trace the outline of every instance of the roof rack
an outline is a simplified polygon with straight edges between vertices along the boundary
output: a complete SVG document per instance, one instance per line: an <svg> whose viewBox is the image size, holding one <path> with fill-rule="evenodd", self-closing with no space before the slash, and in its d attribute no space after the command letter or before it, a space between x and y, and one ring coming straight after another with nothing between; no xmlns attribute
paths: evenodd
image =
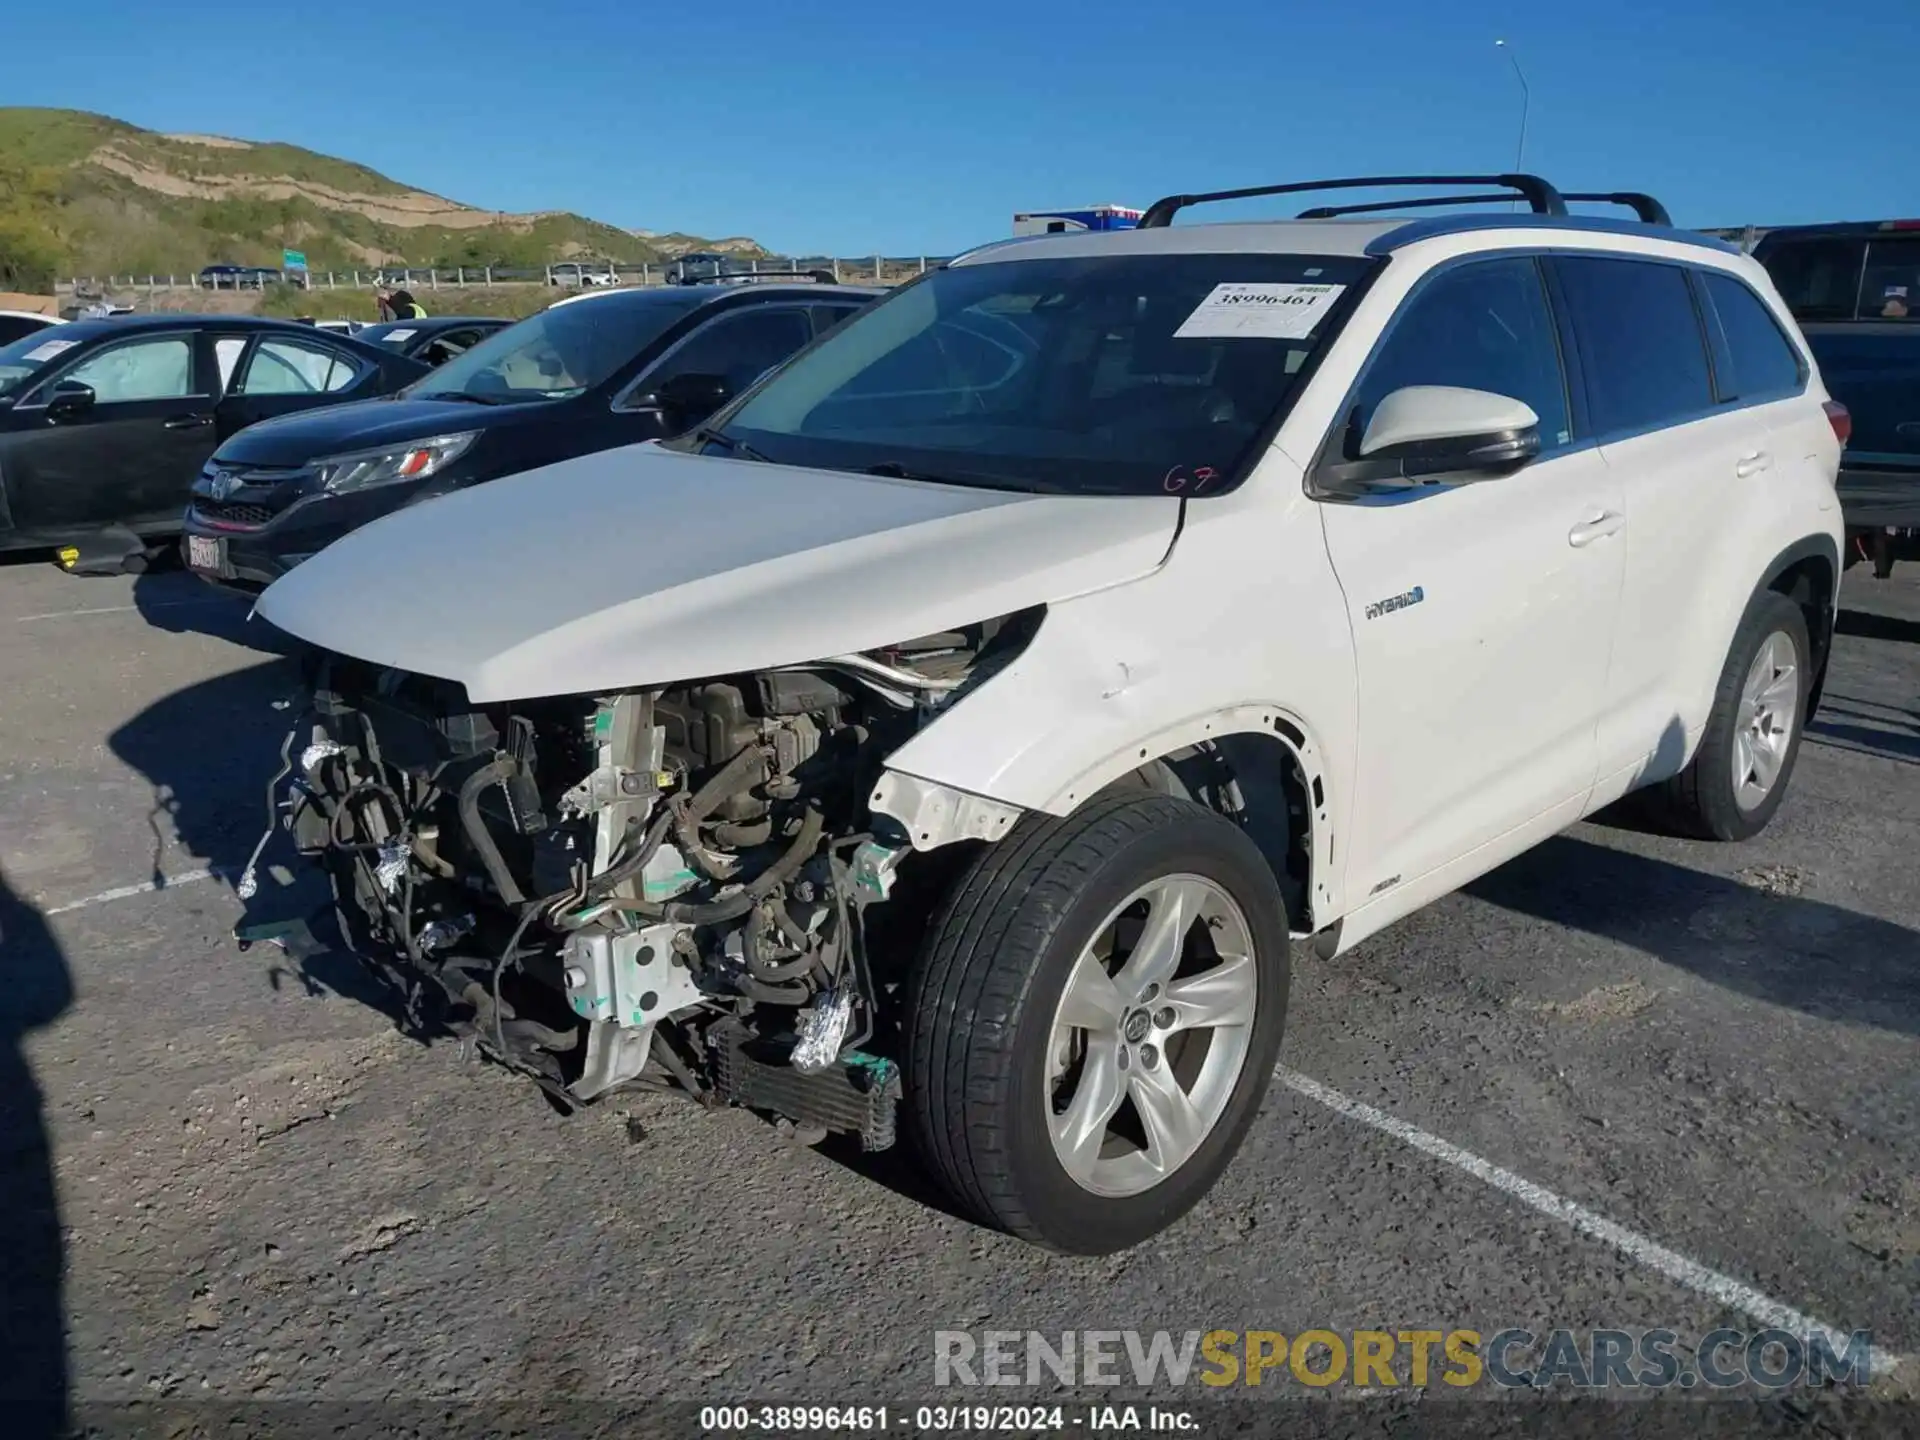
<svg viewBox="0 0 1920 1440"><path fill-rule="evenodd" d="M1614 204L1631 208L1643 223L1671 227L1673 223L1670 215L1662 203L1650 195L1640 192L1584 192L1565 194L1562 198L1570 202Z"/></svg>
<svg viewBox="0 0 1920 1440"><path fill-rule="evenodd" d="M1404 176L1371 176L1342 178L1162 197L1147 209L1137 228L1166 228L1178 211L1191 205L1265 196L1328 190L1420 186L1497 185L1526 199L1535 214L1563 216L1567 213L1564 199L1552 185L1538 176L1519 174L1492 175Z"/></svg>

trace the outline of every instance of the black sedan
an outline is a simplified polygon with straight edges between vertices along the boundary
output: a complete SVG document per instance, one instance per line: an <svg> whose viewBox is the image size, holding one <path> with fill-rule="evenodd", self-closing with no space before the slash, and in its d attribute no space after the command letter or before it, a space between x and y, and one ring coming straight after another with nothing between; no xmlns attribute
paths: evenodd
<svg viewBox="0 0 1920 1440"><path fill-rule="evenodd" d="M75 321L0 346L0 550L52 548L69 570L118 570L147 551L150 538L178 532L191 483L220 443L254 421L391 392L429 372L420 361L302 325L247 317L170 315Z"/></svg>
<svg viewBox="0 0 1920 1440"><path fill-rule="evenodd" d="M206 580L254 591L358 526L420 499L565 459L681 433L881 292L839 286L755 283L583 292L486 339L395 397L257 425L222 445L194 486L182 544L188 564Z"/></svg>
<svg viewBox="0 0 1920 1440"><path fill-rule="evenodd" d="M436 367L461 354L489 336L513 323L510 319L495 317L434 317L384 322L365 326L356 332L356 337L366 343L381 345Z"/></svg>

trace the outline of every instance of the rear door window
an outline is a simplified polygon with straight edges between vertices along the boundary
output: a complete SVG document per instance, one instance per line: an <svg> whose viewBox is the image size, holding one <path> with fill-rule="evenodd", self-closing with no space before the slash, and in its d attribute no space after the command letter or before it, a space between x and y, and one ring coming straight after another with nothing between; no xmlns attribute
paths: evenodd
<svg viewBox="0 0 1920 1440"><path fill-rule="evenodd" d="M337 392L351 386L360 371L356 363L330 348L277 338L261 342L253 353L234 392L252 395L302 395Z"/></svg>
<svg viewBox="0 0 1920 1440"><path fill-rule="evenodd" d="M1717 378L1721 400L1750 399L1795 393L1803 385L1806 373L1800 354L1786 337L1770 310L1748 286L1731 275L1707 271L1701 276L1724 347L1726 362Z"/></svg>
<svg viewBox="0 0 1920 1440"><path fill-rule="evenodd" d="M1594 432L1601 437L1657 428L1709 410L1714 402L1706 345L1686 272L1677 266L1650 261L1562 256L1554 260L1578 339Z"/></svg>
<svg viewBox="0 0 1920 1440"><path fill-rule="evenodd" d="M1758 256L1794 316L1801 321L1852 320L1860 297L1865 241L1859 237L1830 236L1787 241L1761 248Z"/></svg>

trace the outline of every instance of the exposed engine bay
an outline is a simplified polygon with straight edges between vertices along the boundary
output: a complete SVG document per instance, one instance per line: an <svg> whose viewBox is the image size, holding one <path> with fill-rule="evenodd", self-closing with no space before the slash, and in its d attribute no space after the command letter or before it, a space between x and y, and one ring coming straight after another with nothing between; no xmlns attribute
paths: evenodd
<svg viewBox="0 0 1920 1440"><path fill-rule="evenodd" d="M874 936L913 919L905 895L884 907L911 847L897 823L867 808L887 756L946 706L1019 654L1041 618L1036 610L862 654L654 689L473 706L460 685L332 655L311 662L311 711L288 737L284 821L301 852L324 863L350 944L406 995L411 1012L429 1003L491 1056L530 1075L567 1105L631 1087L674 1088L706 1101L753 1106L815 1130L855 1133L870 1150L891 1144L900 1076L887 996L901 983L898 960L876 963Z"/></svg>

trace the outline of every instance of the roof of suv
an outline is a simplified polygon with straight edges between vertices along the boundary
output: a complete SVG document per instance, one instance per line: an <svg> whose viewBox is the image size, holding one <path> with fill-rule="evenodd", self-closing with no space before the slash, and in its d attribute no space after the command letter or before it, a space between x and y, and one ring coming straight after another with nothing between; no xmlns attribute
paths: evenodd
<svg viewBox="0 0 1920 1440"><path fill-rule="evenodd" d="M1725 254L1740 254L1739 247L1703 233L1606 217L1460 213L1426 218L1312 219L1224 222L1104 232L1068 232L996 242L958 257L953 264L975 263L984 259L1063 257L1102 254L1170 254L1236 252L1381 257L1420 240L1451 234L1518 230L1632 236L1688 244Z"/></svg>
<svg viewBox="0 0 1920 1440"><path fill-rule="evenodd" d="M621 297L622 303L669 304L690 309L728 297L748 293L793 296L805 295L855 298L865 301L884 293L886 287L823 284L786 280L743 284L709 283L661 286L631 286L581 291L554 302L548 308L590 302L603 304Z"/></svg>

